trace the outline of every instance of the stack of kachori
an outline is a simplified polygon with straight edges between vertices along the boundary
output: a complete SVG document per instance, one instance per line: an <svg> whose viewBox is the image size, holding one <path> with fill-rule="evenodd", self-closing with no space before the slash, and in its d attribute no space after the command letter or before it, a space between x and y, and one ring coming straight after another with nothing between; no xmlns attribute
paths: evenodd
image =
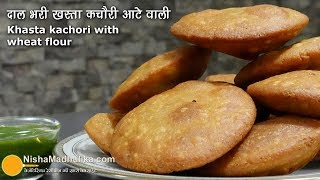
<svg viewBox="0 0 320 180"><path fill-rule="evenodd" d="M178 38L193 44L158 55L141 65L119 86L109 103L114 112L108 113L100 113L92 117L85 125L85 129L90 137L104 153L110 153L118 165L132 171L159 174L166 174L183 171L188 171L194 176L253 176L282 175L290 173L305 166L316 156L320 149L320 70L320 37L311 38L289 46L284 47L285 43L298 35L309 22L308 16L291 9L270 5L257 5L249 7L230 8L221 10L211 9L189 14L183 17L171 27L171 33ZM238 74L214 74L207 77L205 81L199 80L205 71L211 56L211 51L217 51L250 61Z"/></svg>

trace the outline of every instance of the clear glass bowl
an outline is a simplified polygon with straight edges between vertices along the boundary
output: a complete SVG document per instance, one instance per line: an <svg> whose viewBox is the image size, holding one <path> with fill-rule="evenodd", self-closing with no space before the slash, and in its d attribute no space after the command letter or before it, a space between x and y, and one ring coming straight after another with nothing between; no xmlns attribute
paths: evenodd
<svg viewBox="0 0 320 180"><path fill-rule="evenodd" d="M58 133L60 129L60 123L55 119L44 117L24 117L12 116L10 117L0 117L0 158L1 162L0 179L36 179L42 176L48 169L47 169L50 165L50 161L47 161L52 154L52 152L58 140ZM19 164L16 159L21 159ZM21 167L21 169L17 168L11 168L14 167Z"/></svg>

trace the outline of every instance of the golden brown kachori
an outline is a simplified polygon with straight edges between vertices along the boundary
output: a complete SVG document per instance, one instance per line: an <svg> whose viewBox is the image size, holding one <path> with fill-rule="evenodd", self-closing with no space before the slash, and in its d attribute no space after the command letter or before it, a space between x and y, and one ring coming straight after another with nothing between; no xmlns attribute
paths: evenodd
<svg viewBox="0 0 320 180"><path fill-rule="evenodd" d="M269 78L255 83L248 86L247 91L253 98L257 102L275 111L306 116L311 117L320 118L320 71L310 70L303 70L299 71L294 71L279 75L275 76Z"/></svg>
<svg viewBox="0 0 320 180"><path fill-rule="evenodd" d="M121 112L127 112L129 111L154 95L158 94L169 89L182 82L189 80L195 80L201 77L206 69L211 54L210 50L205 49L195 46L186 46L159 55L144 63L138 68L119 86L109 103L110 107Z"/></svg>
<svg viewBox="0 0 320 180"><path fill-rule="evenodd" d="M234 84L234 79L236 75L237 74L217 74L215 75L210 75L205 78L205 81L212 82L228 82L226 83Z"/></svg>
<svg viewBox="0 0 320 180"><path fill-rule="evenodd" d="M277 51L273 51L261 56L256 60L251 62L243 68L241 70L237 75L235 79L235 85L242 87L246 87L251 84L267 78L273 76L296 70L320 70L320 37L316 37L310 39L304 40L291 46Z"/></svg>
<svg viewBox="0 0 320 180"><path fill-rule="evenodd" d="M110 152L111 141L114 129L118 123L124 115L125 114L117 113L98 113L92 117L85 123L84 128L87 133L92 140L103 152L108 153Z"/></svg>
<svg viewBox="0 0 320 180"><path fill-rule="evenodd" d="M171 33L178 38L206 48L212 49L221 52L241 58L248 59L255 59L258 55L278 48L297 35L307 25L309 20L307 16L297 11L287 8L264 4L262 5L258 5L246 7L229 8L220 10L210 9L199 12L189 14L183 17L171 27Z"/></svg>
<svg viewBox="0 0 320 180"><path fill-rule="evenodd" d="M162 174L185 170L202 166L220 157L231 149L244 138L251 128L254 122L256 115L256 109L253 101L249 95L241 89L227 83L211 83L203 81L188 81L178 85L174 88L152 97L125 115L116 127L112 139L111 154L119 165L128 169L141 172Z"/></svg>
<svg viewBox="0 0 320 180"><path fill-rule="evenodd" d="M295 116L285 116L281 117L277 117L257 124L255 124L245 139L237 146L218 160L194 171L206 176L255 176L278 175L288 174L296 170L301 168L311 161L320 149L320 121L313 119Z"/></svg>

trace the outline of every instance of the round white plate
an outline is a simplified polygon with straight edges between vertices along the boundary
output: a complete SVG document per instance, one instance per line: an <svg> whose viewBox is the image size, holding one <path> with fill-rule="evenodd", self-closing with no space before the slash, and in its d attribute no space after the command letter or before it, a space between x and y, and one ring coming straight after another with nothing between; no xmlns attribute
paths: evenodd
<svg viewBox="0 0 320 180"><path fill-rule="evenodd" d="M112 162L92 162L91 160L84 162L77 162L73 161L64 163L67 165L74 168L80 168L90 170L95 170L94 174L105 177L120 179L182 179L189 179L187 180L196 179L215 179L219 180L232 179L240 180L249 179L257 179L257 177L244 177L240 178L220 177L198 177L186 176L186 174L159 175L142 173L134 172L123 168ZM110 159L110 156L102 152L93 142L85 132L81 132L65 139L58 143L54 150L54 155L61 158L80 158L78 157L94 159L105 157ZM320 179L320 162L312 162L304 168L293 173L289 175L279 176L271 176L259 177L259 179L267 180L268 179Z"/></svg>

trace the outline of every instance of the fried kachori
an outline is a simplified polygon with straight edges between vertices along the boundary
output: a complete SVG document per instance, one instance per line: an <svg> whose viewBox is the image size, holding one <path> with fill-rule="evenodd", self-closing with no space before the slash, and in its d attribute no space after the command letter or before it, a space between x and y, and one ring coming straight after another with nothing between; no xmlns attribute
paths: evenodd
<svg viewBox="0 0 320 180"><path fill-rule="evenodd" d="M210 50L194 46L186 46L159 55L144 63L138 68L119 86L109 103L110 107L121 112L127 112L129 111L154 95L158 94L169 89L182 82L189 80L195 80L201 77L206 69L211 54Z"/></svg>
<svg viewBox="0 0 320 180"><path fill-rule="evenodd" d="M196 172L206 176L255 176L278 175L288 174L305 166L308 162L312 160L320 149L320 122L319 120L295 116L284 116L274 118L254 125L252 129L244 140L237 146L225 155L217 160L203 167L196 170Z"/></svg>
<svg viewBox="0 0 320 180"><path fill-rule="evenodd" d="M220 157L231 149L244 138L251 128L255 120L256 114L256 109L253 101L249 95L241 89L227 83L212 83L201 81L188 81L178 85L172 89L152 97L125 115L116 127L112 139L111 154L119 165L128 169L141 172L162 174L185 170L202 166Z"/></svg>
<svg viewBox="0 0 320 180"><path fill-rule="evenodd" d="M287 8L264 4L262 5L258 5L246 7L229 8L220 10L210 9L199 12L189 14L183 17L171 27L171 33L178 38L206 48L212 49L221 52L241 58L248 59L254 59L260 54L277 49L283 45L289 40L296 36L307 25L309 20L307 16L297 11Z"/></svg>
<svg viewBox="0 0 320 180"><path fill-rule="evenodd" d="M276 112L280 112L293 114L306 116L311 117L320 118L320 71L310 70L303 70L299 71L294 71L279 75L275 76L269 78L255 83L248 86L247 91L253 98L256 101Z"/></svg>
<svg viewBox="0 0 320 180"><path fill-rule="evenodd" d="M110 152L111 141L114 129L117 124L121 119L124 115L125 114L119 113L98 113L92 117L85 123L84 128L87 133L92 140L103 152L108 153Z"/></svg>
<svg viewBox="0 0 320 180"><path fill-rule="evenodd" d="M236 75L237 74L217 74L215 75L210 75L205 78L205 81L212 82L228 82L226 83L234 84L234 79Z"/></svg>
<svg viewBox="0 0 320 180"><path fill-rule="evenodd" d="M246 87L251 84L267 78L273 76L281 74L292 71L301 70L320 70L320 37L317 37L305 40L304 40L289 47L284 48L280 50L267 53L263 55L256 60L251 62L239 71L235 79L235 85L242 87Z"/></svg>

